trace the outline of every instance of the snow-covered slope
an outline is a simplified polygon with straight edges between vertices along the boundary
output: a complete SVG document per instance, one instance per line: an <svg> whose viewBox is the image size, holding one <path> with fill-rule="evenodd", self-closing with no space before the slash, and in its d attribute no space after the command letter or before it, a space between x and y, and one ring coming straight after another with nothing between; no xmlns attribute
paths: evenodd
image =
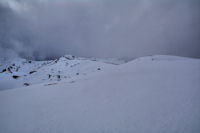
<svg viewBox="0 0 200 133"><path fill-rule="evenodd" d="M58 84L49 85L39 84L23 88L0 91L0 132L5 133L92 133L200 133L200 60L194 59L165 56L151 56L137 59L131 62L114 67L111 67L106 70L88 77L84 80L78 80L74 82L61 82Z"/></svg>
<svg viewBox="0 0 200 133"><path fill-rule="evenodd" d="M105 68L109 66L113 66L113 64L119 64L124 62L122 60L112 59L103 60L92 58L93 59L86 58L82 58L74 57L70 55L67 55L55 60L45 61L33 61L20 58L15 58L4 60L6 59L0 59L0 90L2 90L19 87L25 86L29 86L35 84L43 83L50 84L54 84L59 81L65 80L66 81L71 82L75 80L84 78L86 74L87 75L101 71Z"/></svg>

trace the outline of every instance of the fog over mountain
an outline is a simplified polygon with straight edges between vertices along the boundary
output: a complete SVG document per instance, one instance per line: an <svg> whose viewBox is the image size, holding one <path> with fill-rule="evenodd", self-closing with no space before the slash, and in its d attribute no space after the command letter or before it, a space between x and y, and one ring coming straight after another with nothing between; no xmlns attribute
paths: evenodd
<svg viewBox="0 0 200 133"><path fill-rule="evenodd" d="M156 54L166 54L193 57L200 57L200 0L75 0L60 0L56 1L50 0L0 0L0 57L14 56L18 55L26 58L41 59L52 58L64 55L65 54L72 54L77 56L94 57L102 57L133 58L141 56Z"/></svg>

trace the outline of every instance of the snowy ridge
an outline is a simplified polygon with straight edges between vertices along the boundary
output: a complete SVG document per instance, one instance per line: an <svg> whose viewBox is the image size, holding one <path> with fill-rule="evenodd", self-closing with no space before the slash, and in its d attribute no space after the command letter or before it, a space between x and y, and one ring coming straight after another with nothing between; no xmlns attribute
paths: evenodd
<svg viewBox="0 0 200 133"><path fill-rule="evenodd" d="M42 83L50 83L57 81L66 80L73 81L71 80L76 80L82 78L86 75L93 73L98 72L109 66L113 66L113 64L118 64L123 62L124 61L111 59L105 60L96 59L84 58L80 58L69 55L67 55L55 60L45 61L33 61L20 58L18 58L6 60L1 59L0 64L1 62L0 69L0 83L1 85L0 90L25 86Z"/></svg>

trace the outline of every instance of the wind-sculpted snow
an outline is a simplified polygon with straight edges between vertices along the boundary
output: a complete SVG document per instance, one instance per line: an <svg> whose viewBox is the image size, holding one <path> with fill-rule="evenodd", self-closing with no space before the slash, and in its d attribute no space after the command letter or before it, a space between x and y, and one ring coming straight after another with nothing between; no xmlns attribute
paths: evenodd
<svg viewBox="0 0 200 133"><path fill-rule="evenodd" d="M164 56L150 56L152 57L139 58L131 62L113 67L99 73L94 74L86 79L72 82L58 82L57 84L47 85L42 84L18 89L12 89L4 91L0 91L0 132L5 133L92 133L200 133L200 127L199 125L200 121L200 60L194 59L174 57Z"/></svg>

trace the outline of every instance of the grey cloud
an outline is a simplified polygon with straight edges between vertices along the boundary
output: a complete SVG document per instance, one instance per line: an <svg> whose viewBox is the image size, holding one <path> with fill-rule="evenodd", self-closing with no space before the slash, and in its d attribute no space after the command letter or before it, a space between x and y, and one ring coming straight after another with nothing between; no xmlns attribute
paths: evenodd
<svg viewBox="0 0 200 133"><path fill-rule="evenodd" d="M58 2L53 1L39 2L28 0L30 1L18 1L19 4L26 3L26 11L17 12L7 6L0 5L0 32L1 30L0 50L3 51L11 50L15 53L21 56L41 59L48 58L52 58L66 54L71 54L79 56L111 57L124 58L131 58L148 55L157 54L167 54L194 57L200 57L200 2L193 0L176 1L170 0L167 1L163 0L154 0L150 1L146 0L137 0L133 1L127 0L115 1L111 0L107 1L99 1L95 0L91 1L78 1L74 2L70 1L62 1Z"/></svg>

